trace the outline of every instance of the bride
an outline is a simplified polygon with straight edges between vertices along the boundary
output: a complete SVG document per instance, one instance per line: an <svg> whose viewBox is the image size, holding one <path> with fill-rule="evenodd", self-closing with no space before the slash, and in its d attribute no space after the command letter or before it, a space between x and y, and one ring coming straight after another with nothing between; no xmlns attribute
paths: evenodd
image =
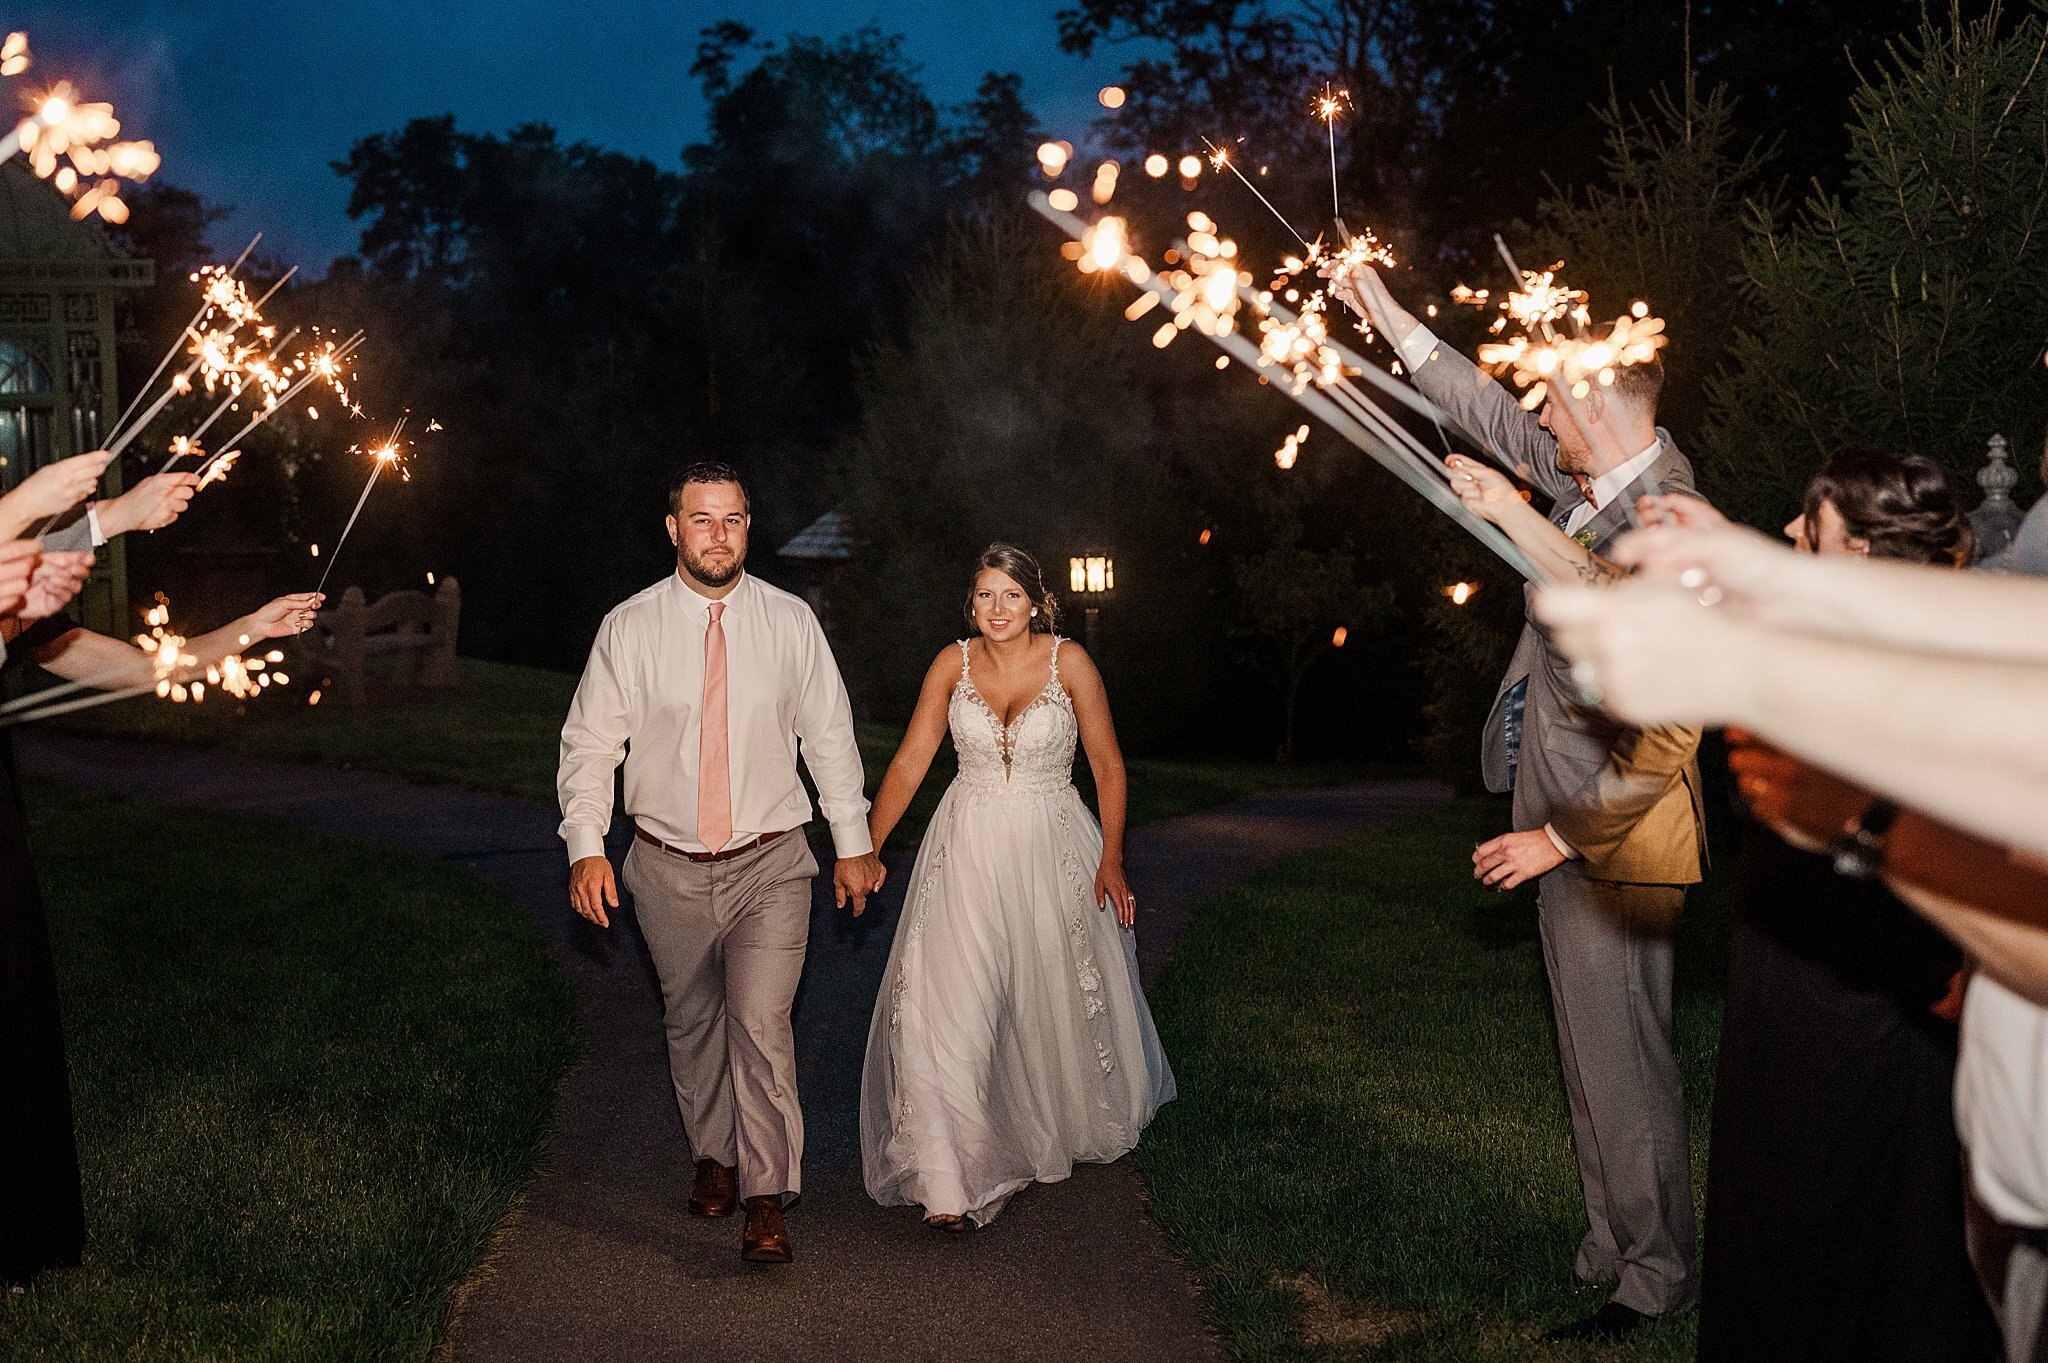
<svg viewBox="0 0 2048 1363"><path fill-rule="evenodd" d="M1110 1162L1126 1153L1175 1086L1139 984L1133 928L1136 900L1122 874L1125 774L1101 676L1084 651L1053 634L1055 605L1034 559L1016 547L995 543L978 558L966 614L980 636L942 651L927 674L913 719L875 800L870 829L879 848L904 813L950 728L960 772L937 807L918 855L871 1026L862 1085L861 1136L866 1190L883 1205L922 1205L928 1224L953 1231L989 1224L1024 1185L1066 1179L1075 1161ZM1099 828L1071 780L1077 738L1088 754L1103 816Z"/></svg>

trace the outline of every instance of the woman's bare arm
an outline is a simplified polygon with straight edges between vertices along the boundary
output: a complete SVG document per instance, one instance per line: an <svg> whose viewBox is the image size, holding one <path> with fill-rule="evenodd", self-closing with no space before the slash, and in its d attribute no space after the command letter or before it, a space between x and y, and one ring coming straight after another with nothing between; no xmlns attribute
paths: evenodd
<svg viewBox="0 0 2048 1363"><path fill-rule="evenodd" d="M958 649L943 650L928 670L914 714L877 793L869 817L871 840L878 851L901 819L922 784L947 733L947 714L951 694L962 670Z"/></svg>

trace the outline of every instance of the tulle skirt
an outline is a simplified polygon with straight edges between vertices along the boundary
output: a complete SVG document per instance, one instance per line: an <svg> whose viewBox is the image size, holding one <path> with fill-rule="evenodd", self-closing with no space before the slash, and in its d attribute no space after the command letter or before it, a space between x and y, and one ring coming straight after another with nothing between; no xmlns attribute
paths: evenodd
<svg viewBox="0 0 2048 1363"><path fill-rule="evenodd" d="M919 853L871 1025L862 1086L861 1135L866 1188L883 1205L921 1205L928 1214L962 1215L986 1225L1022 1186L1065 1179L1076 1161L1109 1162L1130 1151L1159 1106L1175 1095L1173 1079L1140 987L1134 936L1094 902L1093 885L1103 848L1099 826L1069 780L1018 787L962 778L941 799Z"/></svg>

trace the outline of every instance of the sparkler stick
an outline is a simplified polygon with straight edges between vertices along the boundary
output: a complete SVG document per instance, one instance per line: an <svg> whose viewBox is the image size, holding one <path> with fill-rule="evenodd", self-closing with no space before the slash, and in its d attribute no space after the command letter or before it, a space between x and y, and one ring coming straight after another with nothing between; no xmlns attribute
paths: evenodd
<svg viewBox="0 0 2048 1363"><path fill-rule="evenodd" d="M375 456L370 475L343 531L327 561L325 570L315 591L316 595L322 593L340 553L378 478L386 464L395 464L399 458L398 441L408 418L401 416L385 444L374 452Z"/></svg>
<svg viewBox="0 0 2048 1363"><path fill-rule="evenodd" d="M114 691L100 691L70 700L12 712L0 712L0 728L35 722L71 712L148 694L156 690L157 682L152 682ZM38 698L47 693L37 693ZM82 688L82 684L73 684Z"/></svg>
<svg viewBox="0 0 2048 1363"><path fill-rule="evenodd" d="M202 302L190 321L167 352L110 429L110 433L117 432L122 428L164 371L182 350L186 339L198 326L212 305L210 301L202 296ZM227 277L232 278L261 240L263 233L259 231L226 272Z"/></svg>
<svg viewBox="0 0 2048 1363"><path fill-rule="evenodd" d="M1326 82L1324 91L1316 106L1316 113L1325 121L1328 138L1329 159L1332 193L1333 215L1337 222L1340 234L1348 238L1348 233L1343 226L1341 205L1339 197L1334 139L1334 120L1349 97L1347 91L1333 91Z"/></svg>
<svg viewBox="0 0 2048 1363"><path fill-rule="evenodd" d="M1299 404L1426 499L1528 579L1541 580L1545 575L1504 533L1469 510L1446 485L1356 418L1349 402L1342 406L1321 389L1307 384L1285 390ZM1228 355L1256 370L1262 363L1261 347L1235 329L1217 328L1209 337ZM1033 209L1080 241L1090 229L1082 219L1052 207L1043 192L1034 191L1028 199ZM1177 291L1147 270L1141 280L1126 274L1143 289L1170 305L1176 301ZM1121 272L1128 257L1119 252L1109 269ZM1377 410L1361 393L1355 401ZM1380 419L1390 426L1394 424L1380 412Z"/></svg>
<svg viewBox="0 0 2048 1363"><path fill-rule="evenodd" d="M1307 249L1309 244L1299 231L1235 165L1230 159L1228 148L1219 147L1203 137L1204 145L1210 148L1212 168L1229 169L1259 200L1278 221Z"/></svg>

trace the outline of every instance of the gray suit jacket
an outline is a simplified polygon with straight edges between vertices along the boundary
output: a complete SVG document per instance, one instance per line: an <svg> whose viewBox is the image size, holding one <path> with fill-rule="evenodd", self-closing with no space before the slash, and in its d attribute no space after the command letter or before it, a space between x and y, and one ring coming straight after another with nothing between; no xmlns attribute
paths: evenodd
<svg viewBox="0 0 2048 1363"><path fill-rule="evenodd" d="M1625 883L1684 884L1701 880L1705 860L1696 727L1632 728L1580 703L1565 660L1526 608L1524 627L1489 714L1482 745L1482 773L1490 791L1510 789L1504 703L1518 684L1528 681L1519 751L1513 777L1515 827L1526 831L1550 824L1584 858L1587 875ZM1412 372L1417 387L1464 428L1521 469L1525 477L1554 500L1553 517L1566 515L1586 500L1576 480L1558 469L1556 440L1497 381L1449 347L1439 347L1434 357ZM1629 526L1628 511L1642 494L1695 488L1691 465L1661 427L1662 455L1578 533L1595 554L1603 554Z"/></svg>

